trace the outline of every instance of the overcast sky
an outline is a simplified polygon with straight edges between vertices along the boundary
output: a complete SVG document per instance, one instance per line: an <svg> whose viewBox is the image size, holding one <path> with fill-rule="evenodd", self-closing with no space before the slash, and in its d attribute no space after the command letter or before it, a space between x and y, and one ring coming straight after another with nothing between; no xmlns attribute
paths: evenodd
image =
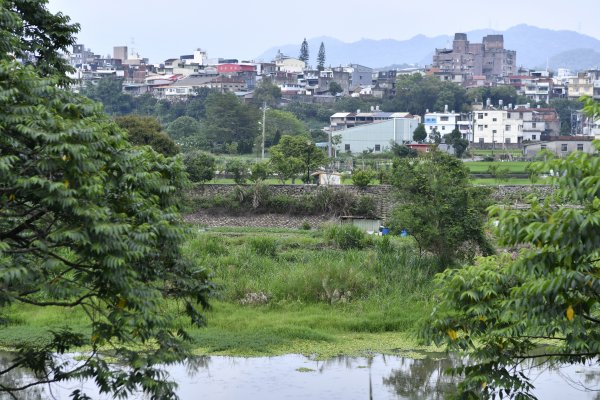
<svg viewBox="0 0 600 400"><path fill-rule="evenodd" d="M79 0L49 0L48 7L54 12L61 11L82 26L77 40L96 53L103 55L112 54L113 46L126 45L154 64L184 54L191 54L197 47L206 50L211 58L222 57L226 58L253 59L271 47L298 43L298 48L304 37L308 39L321 36L330 36L346 42L354 42L362 38L405 40L419 34L433 36L484 28L504 30L521 23L557 30L571 30L600 39L599 0L504 0L497 1L475 0L440 0L418 1L386 0L305 0L297 2L269 0L242 1L238 0L213 1L201 0L105 0L101 1Z"/></svg>

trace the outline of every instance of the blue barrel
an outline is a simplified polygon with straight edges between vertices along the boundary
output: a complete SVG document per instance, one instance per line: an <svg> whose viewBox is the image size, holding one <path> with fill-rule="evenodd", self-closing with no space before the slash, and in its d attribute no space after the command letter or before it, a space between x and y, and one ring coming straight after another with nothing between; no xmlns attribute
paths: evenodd
<svg viewBox="0 0 600 400"><path fill-rule="evenodd" d="M381 233L382 231L382 235L388 235L389 233L389 228L387 228L383 227Z"/></svg>

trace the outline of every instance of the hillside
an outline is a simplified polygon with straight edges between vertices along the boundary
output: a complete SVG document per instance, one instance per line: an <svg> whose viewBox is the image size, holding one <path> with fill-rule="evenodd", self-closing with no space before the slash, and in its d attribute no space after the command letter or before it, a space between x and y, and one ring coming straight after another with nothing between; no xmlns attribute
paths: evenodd
<svg viewBox="0 0 600 400"><path fill-rule="evenodd" d="M523 24L515 26L503 31L484 29L467 32L469 40L473 42L480 42L483 36L490 34L504 34L505 48L517 51L517 65L531 68L548 66L553 69L563 67L579 70L597 67L600 50L600 40L572 31L563 30L559 31L539 28ZM355 63L377 68L398 64L412 64L423 65L430 64L435 48L451 47L454 32L452 34L433 37L419 35L407 40L384 39L380 40L364 39L351 43L346 43L332 37L320 37L308 39L310 54L310 63L314 65L320 43L324 42L326 49L326 65L334 66ZM270 48L256 58L258 60L271 61L279 49L284 54L294 57L298 56L301 40L296 44L284 44Z"/></svg>

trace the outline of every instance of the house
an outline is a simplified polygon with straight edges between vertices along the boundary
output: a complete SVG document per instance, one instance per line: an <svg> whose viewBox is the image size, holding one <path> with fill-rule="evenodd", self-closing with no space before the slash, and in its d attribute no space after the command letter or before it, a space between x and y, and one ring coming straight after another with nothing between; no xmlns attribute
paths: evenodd
<svg viewBox="0 0 600 400"><path fill-rule="evenodd" d="M303 72L306 67L306 63L303 61L296 58L291 57L284 55L278 51L274 61L276 67L276 71L281 72L294 73L298 74Z"/></svg>
<svg viewBox="0 0 600 400"><path fill-rule="evenodd" d="M588 136L562 136L551 139L551 141L547 141L529 144L524 144L523 151L524 156L531 159L535 158L538 153L543 150L549 151L560 157L564 157L575 151L581 151L590 154L596 153L596 150L592 143L593 138Z"/></svg>

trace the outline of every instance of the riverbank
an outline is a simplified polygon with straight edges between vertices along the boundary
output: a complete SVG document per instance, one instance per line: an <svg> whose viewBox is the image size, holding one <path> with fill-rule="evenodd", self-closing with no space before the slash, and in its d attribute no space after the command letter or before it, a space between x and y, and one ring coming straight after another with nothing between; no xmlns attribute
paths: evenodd
<svg viewBox="0 0 600 400"><path fill-rule="evenodd" d="M416 349L427 350L418 346L416 336L420 320L432 311L431 278L436 270L433 260L419 257L411 238L363 236L349 248L341 249L335 238L327 237L327 229L307 230L277 228L209 228L194 226L194 232L184 246L185 254L210 270L219 289L217 297L212 300L212 309L206 313L207 328L190 329L195 354L206 355L212 354L253 356L262 355L301 354L324 358L339 355L361 355L373 353L409 354ZM87 335L91 334L83 313L75 310L66 315L63 310L19 305L8 310L9 322L0 329L0 347L11 348L24 341L41 344L47 339L49 331L67 327ZM173 312L177 312L179 305L173 304Z"/></svg>

